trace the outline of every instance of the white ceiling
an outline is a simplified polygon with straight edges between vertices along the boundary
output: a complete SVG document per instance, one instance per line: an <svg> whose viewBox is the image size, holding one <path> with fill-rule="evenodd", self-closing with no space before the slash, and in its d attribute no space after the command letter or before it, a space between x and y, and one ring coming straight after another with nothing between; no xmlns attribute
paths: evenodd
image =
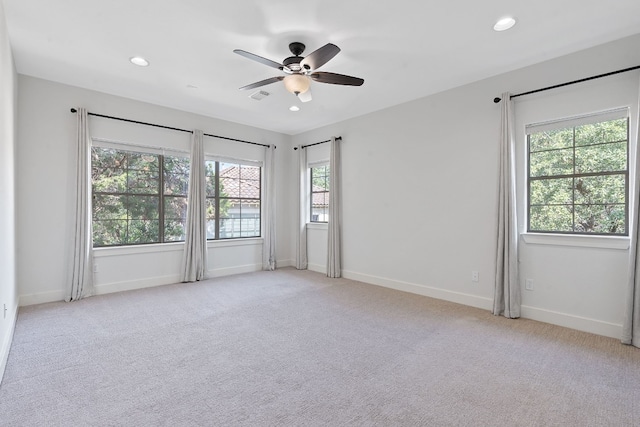
<svg viewBox="0 0 640 427"><path fill-rule="evenodd" d="M17 71L24 74L289 134L295 134L344 119L354 117L640 32L640 0L450 0L446 1L412 0L239 0L235 1L185 0L3 0ZM248 97L252 92L238 91L241 86L282 74L277 70L234 54L233 49L242 49L279 62L290 55L288 43L300 40L308 47L303 56L330 42L343 50L319 70L364 78L364 86L354 87L312 83L313 101L302 104L278 82L262 88L272 94L259 102ZM491 29L496 20L508 14L518 18L515 28L498 34ZM144 56L152 64L146 68L135 67L127 60L134 55ZM298 113L287 109L294 104L302 107ZM95 111L99 113L117 115L115 111Z"/></svg>

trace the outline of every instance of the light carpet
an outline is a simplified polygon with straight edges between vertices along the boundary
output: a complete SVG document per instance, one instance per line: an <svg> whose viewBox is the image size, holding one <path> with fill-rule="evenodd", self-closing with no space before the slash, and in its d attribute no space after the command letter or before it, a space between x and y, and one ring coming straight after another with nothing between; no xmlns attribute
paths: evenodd
<svg viewBox="0 0 640 427"><path fill-rule="evenodd" d="M0 387L0 426L288 426L640 426L640 351L612 339L524 319L509 320L481 310L344 279L329 279L318 273L282 268L274 272L260 272L94 297L72 303L53 303L21 308L4 379Z"/></svg>

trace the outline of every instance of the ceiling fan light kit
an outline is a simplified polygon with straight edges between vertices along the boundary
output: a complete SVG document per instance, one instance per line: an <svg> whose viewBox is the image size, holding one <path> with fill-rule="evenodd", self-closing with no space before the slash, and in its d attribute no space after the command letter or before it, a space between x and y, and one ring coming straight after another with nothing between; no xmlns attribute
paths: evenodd
<svg viewBox="0 0 640 427"><path fill-rule="evenodd" d="M304 75L300 74L292 74L285 77L283 81L286 89L291 93L297 96L308 91L310 86L310 82L308 77Z"/></svg>
<svg viewBox="0 0 640 427"><path fill-rule="evenodd" d="M289 43L289 49L293 55L283 60L282 64L237 48L234 53L284 72L287 76L278 76L269 78L240 88L240 90L252 89L277 82L282 81L289 92L295 95L303 102L312 101L310 88L311 80L322 83L353 86L360 86L364 83L364 79L340 74L315 71L340 52L340 48L333 44L329 43L318 49L305 57L300 56L306 48L304 44L299 42Z"/></svg>

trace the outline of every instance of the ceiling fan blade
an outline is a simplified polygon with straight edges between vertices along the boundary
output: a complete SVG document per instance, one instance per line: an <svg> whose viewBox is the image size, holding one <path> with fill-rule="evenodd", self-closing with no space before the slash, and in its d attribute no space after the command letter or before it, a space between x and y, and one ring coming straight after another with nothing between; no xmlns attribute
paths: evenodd
<svg viewBox="0 0 640 427"><path fill-rule="evenodd" d="M279 77L274 77L267 79L248 85L238 88L241 90L247 90L256 88L270 84L280 81L284 79L284 76L277 76Z"/></svg>
<svg viewBox="0 0 640 427"><path fill-rule="evenodd" d="M308 102L312 100L311 88L310 90L309 88L306 92L298 94L298 97L301 102Z"/></svg>
<svg viewBox="0 0 640 427"><path fill-rule="evenodd" d="M271 67L282 70L283 65L276 62L260 56L236 48L233 52L237 54L247 58L258 62Z"/></svg>
<svg viewBox="0 0 640 427"><path fill-rule="evenodd" d="M315 70L322 66L330 60L336 55L340 52L340 48L333 44L329 43L324 46L316 50L310 54L305 57L299 64L306 70Z"/></svg>
<svg viewBox="0 0 640 427"><path fill-rule="evenodd" d="M309 77L315 81L323 83L335 84L342 85L361 86L364 82L364 80L360 78L339 74L327 72L316 72L309 75Z"/></svg>

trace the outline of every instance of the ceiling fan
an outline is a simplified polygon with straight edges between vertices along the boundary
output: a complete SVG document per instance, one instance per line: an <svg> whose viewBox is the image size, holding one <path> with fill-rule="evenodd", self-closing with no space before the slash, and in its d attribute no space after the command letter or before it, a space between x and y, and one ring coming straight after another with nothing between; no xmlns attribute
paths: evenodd
<svg viewBox="0 0 640 427"><path fill-rule="evenodd" d="M289 43L289 48L293 56L284 59L282 64L237 48L234 53L263 64L283 71L286 75L269 78L240 88L240 90L247 90L282 81L288 91L294 94L304 103L312 100L310 88L311 80L322 83L355 86L360 86L364 83L364 79L345 75L327 72L316 71L340 52L340 48L333 44L329 43L311 53L305 57L299 56L305 51L305 44L298 42Z"/></svg>

